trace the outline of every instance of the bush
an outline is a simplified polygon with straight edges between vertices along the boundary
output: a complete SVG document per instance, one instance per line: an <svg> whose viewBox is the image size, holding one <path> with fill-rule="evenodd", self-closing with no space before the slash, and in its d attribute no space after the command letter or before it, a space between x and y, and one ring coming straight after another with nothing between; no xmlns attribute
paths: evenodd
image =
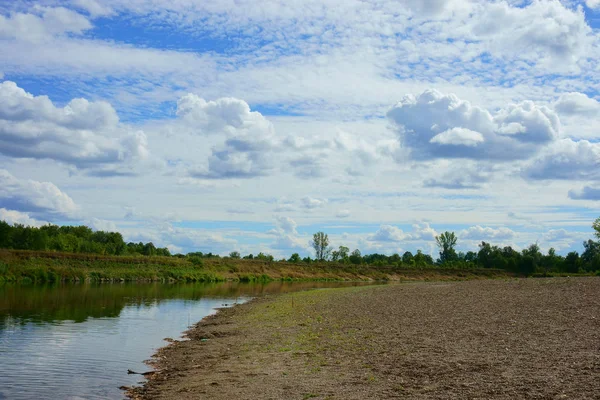
<svg viewBox="0 0 600 400"><path fill-rule="evenodd" d="M188 259L194 266L199 267L203 267L204 265L202 258L201 258L197 256L190 256L192 257L188 257Z"/></svg>

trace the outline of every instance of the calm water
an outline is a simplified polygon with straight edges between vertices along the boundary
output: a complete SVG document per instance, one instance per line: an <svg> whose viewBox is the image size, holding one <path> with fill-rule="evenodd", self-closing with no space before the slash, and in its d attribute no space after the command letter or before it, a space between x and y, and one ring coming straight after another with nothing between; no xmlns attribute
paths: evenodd
<svg viewBox="0 0 600 400"><path fill-rule="evenodd" d="M244 301L262 293L276 293L320 287L340 286L344 284L308 283L277 283L264 284L100 284L62 285L50 287L40 286L0 286L0 399L105 399L124 398L119 386L134 385L143 381L142 376L126 374L128 369L138 372L150 370L144 363L158 348L166 345L165 338L179 338L188 327L221 307Z"/></svg>

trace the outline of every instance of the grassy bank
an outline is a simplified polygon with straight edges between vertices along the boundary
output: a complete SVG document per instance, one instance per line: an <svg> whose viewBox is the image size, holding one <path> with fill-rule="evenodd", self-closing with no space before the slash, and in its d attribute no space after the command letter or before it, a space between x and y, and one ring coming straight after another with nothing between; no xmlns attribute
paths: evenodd
<svg viewBox="0 0 600 400"><path fill-rule="evenodd" d="M297 263L221 258L194 259L169 257L149 257L107 256L69 253L8 250L0 250L0 282L35 283L89 281L167 281L212 282L229 281L256 282L276 280L290 281L313 280L390 280L395 281L418 280L461 280L512 276L510 272L494 269L446 269L442 268L404 269L391 266L374 266L330 263Z"/></svg>

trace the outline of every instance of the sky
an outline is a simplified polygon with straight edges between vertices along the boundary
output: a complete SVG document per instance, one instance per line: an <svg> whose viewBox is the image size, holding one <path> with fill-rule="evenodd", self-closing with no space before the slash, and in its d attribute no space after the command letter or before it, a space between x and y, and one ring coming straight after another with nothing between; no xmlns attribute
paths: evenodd
<svg viewBox="0 0 600 400"><path fill-rule="evenodd" d="M127 241L150 241L173 252L268 253L281 257L312 254L309 243L315 231L327 232L332 246L389 254L420 250L436 256L435 235L447 230L458 234L458 250L475 250L481 241L521 249L536 241L544 251L552 247L560 254L582 249L582 242L592 237L591 223L600 215L600 0L261 0L41 0L0 0L0 219L22 224L86 224L97 230L119 230Z"/></svg>

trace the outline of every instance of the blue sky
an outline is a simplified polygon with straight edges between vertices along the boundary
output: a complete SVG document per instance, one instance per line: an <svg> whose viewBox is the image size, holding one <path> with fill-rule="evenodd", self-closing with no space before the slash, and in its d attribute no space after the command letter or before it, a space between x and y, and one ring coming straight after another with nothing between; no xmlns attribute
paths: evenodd
<svg viewBox="0 0 600 400"><path fill-rule="evenodd" d="M386 253L421 250L435 255L435 235L448 229L458 232L460 250L475 249L481 241L522 248L534 242L564 254L591 237L591 223L600 213L600 0L439 0L361 1L355 0L229 1L153 0L21 0L0 2L0 184L0 219L28 224L77 223L123 232L127 241L152 241L175 252L196 251L289 254L308 254L311 234L322 229L329 234L333 245Z"/></svg>

